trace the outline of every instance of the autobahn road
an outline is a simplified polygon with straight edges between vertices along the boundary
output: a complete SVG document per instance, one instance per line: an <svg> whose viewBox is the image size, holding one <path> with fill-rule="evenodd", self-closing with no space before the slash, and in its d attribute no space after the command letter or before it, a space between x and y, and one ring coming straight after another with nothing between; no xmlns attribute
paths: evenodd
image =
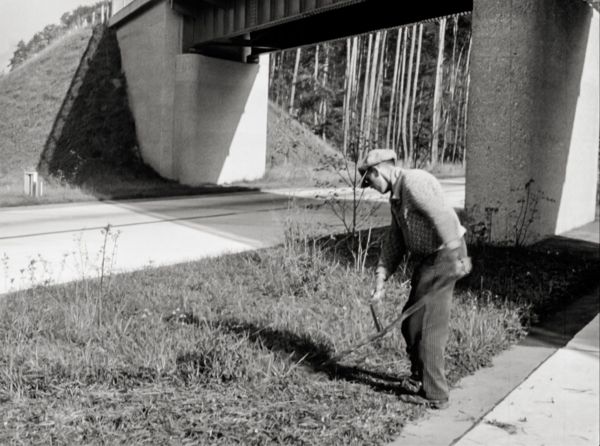
<svg viewBox="0 0 600 446"><path fill-rule="evenodd" d="M41 284L55 284L88 277L97 277L101 269L102 257L101 252L105 253L105 271L122 272L135 270L150 266L169 265L227 253L232 253L271 246L281 242L286 219L292 218L313 226L318 220L330 233L343 231L342 223L329 206L317 206L323 203L321 197L333 191L310 189L279 189L279 190L143 200L131 200L115 202L94 202L5 208L0 210L0 294L28 288ZM441 180L447 199L455 207L464 207L464 179ZM373 226L383 226L389 223L389 210L384 197L371 190L366 195L365 207L376 201L381 203L371 222ZM338 189L339 200L348 199L352 192ZM102 229L110 224L111 230L108 237L103 236ZM292 207L292 200L302 210Z"/></svg>

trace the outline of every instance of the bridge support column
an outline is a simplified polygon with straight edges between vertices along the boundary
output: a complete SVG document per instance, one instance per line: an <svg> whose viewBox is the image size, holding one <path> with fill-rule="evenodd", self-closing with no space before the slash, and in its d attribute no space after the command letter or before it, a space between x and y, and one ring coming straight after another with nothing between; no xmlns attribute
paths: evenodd
<svg viewBox="0 0 600 446"><path fill-rule="evenodd" d="M598 13L582 0L474 0L470 91L467 140L466 189L466 209L471 225L486 226L486 241L529 243L548 235L558 234L593 220L595 213L598 174L599 116L599 26Z"/></svg>
<svg viewBox="0 0 600 446"><path fill-rule="evenodd" d="M193 54L177 55L176 68L173 143L174 161L177 179L184 184L216 183L220 184L260 178L265 173L268 96L268 56L262 56L259 64L245 64Z"/></svg>

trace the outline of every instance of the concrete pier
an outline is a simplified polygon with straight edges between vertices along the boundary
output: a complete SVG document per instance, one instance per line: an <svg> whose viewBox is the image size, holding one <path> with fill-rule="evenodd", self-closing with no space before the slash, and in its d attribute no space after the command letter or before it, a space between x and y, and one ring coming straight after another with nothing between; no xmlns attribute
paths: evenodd
<svg viewBox="0 0 600 446"><path fill-rule="evenodd" d="M183 184L213 183L220 184L261 178L265 173L268 94L268 55L262 56L259 64L248 64L193 54L177 55L173 149L175 157L175 175Z"/></svg>
<svg viewBox="0 0 600 446"><path fill-rule="evenodd" d="M515 2L500 0L474 0L466 167L466 208L472 223L485 223L491 241L532 242L546 236L560 233L594 220L598 172L599 116L599 14L583 1L545 0L522 0Z"/></svg>
<svg viewBox="0 0 600 446"><path fill-rule="evenodd" d="M131 4L112 20L116 29L128 86L129 102L135 117L136 129L142 155L145 161L163 176L190 185L209 183L221 184L259 178L264 174L266 158L266 138L268 87L268 55L261 56L258 63L242 63L183 52L182 43L184 17L171 8L169 2L138 1Z"/></svg>

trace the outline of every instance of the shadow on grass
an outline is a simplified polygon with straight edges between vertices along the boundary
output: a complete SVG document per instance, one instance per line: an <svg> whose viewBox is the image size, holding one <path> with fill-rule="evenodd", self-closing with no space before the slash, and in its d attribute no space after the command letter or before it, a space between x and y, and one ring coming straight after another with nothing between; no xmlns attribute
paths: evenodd
<svg viewBox="0 0 600 446"><path fill-rule="evenodd" d="M378 392L392 393L397 395L413 393L402 385L407 376L397 376L376 372L353 366L344 365L336 362L332 362L332 351L328 346L312 339L309 335L293 333L287 330L276 329L266 326L262 326L252 322L229 319L214 324L221 329L247 339L274 352L285 356L288 361L302 365L314 373L322 373L332 380L343 380L354 383L366 385Z"/></svg>

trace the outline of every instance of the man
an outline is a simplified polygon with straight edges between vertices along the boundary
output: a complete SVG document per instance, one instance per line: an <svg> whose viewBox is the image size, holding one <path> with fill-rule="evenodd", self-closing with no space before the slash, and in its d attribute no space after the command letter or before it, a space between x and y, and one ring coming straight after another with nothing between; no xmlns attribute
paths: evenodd
<svg viewBox="0 0 600 446"><path fill-rule="evenodd" d="M464 239L465 229L460 223L455 211L445 201L441 186L435 177L425 171L417 169L403 169L396 166L396 156L393 150L377 149L369 152L359 165L359 171L362 176L362 187L371 187L383 194L390 192L390 203L392 218L387 237L383 242L376 274L376 288L372 298L375 302L383 298L386 281L395 271L406 251L416 254L422 258L416 267L411 280L411 292L403 311L409 315L402 323L401 330L407 346L407 352L411 362L411 379L407 381L413 384L413 394L402 395L401 399L407 402L427 405L432 408L441 409L449 405L448 387L444 372L444 349L448 339L451 303L455 282L469 273L471 268Z"/></svg>

